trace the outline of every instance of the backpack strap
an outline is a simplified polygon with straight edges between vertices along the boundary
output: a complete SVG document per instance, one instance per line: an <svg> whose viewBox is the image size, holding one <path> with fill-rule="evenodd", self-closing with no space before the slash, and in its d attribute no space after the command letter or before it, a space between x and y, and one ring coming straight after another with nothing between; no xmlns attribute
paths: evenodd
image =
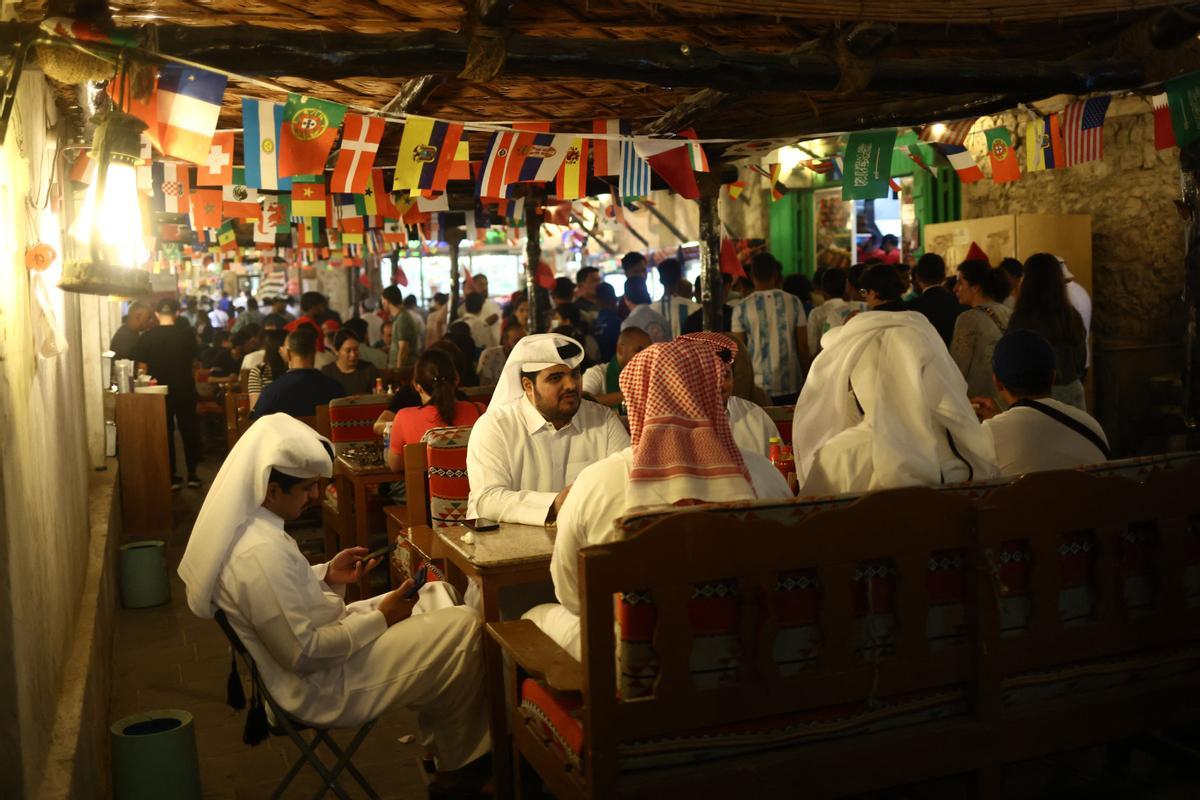
<svg viewBox="0 0 1200 800"><path fill-rule="evenodd" d="M1085 438L1100 450L1106 460L1111 460L1111 451L1104 439L1088 426L1074 418L1056 409L1038 401L1029 399L1020 399L1011 407L1026 407L1034 409L1042 413L1074 431Z"/></svg>

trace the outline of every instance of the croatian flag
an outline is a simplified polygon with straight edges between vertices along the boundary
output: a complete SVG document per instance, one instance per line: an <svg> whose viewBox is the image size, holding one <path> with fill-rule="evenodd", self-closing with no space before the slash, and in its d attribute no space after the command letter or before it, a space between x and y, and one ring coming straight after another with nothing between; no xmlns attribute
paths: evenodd
<svg viewBox="0 0 1200 800"><path fill-rule="evenodd" d="M1065 151L1065 167L1102 159L1103 151L1103 125L1112 96L1107 95L1069 104L1062 113L1062 132Z"/></svg>
<svg viewBox="0 0 1200 800"><path fill-rule="evenodd" d="M211 144L216 127L227 80L225 76L201 69L166 63L161 68L157 86L158 115L163 153L199 164L207 164Z"/></svg>
<svg viewBox="0 0 1200 800"><path fill-rule="evenodd" d="M648 162L639 156L633 141L622 141L621 146L621 167L619 179L620 197L625 198L641 198L649 195L651 190L651 170Z"/></svg>
<svg viewBox="0 0 1200 800"><path fill-rule="evenodd" d="M292 179L278 177L278 151L279 135L282 127L284 106L281 104L247 98L242 100L245 177L248 186L271 191L289 191L292 187Z"/></svg>
<svg viewBox="0 0 1200 800"><path fill-rule="evenodd" d="M152 166L152 176L153 184L152 207L156 212L174 214L188 214L190 207L189 166L178 162L155 162Z"/></svg>

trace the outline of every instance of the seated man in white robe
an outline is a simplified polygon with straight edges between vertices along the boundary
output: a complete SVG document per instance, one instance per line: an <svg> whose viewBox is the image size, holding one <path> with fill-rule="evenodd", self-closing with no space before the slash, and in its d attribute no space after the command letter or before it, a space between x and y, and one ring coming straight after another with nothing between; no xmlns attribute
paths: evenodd
<svg viewBox="0 0 1200 800"><path fill-rule="evenodd" d="M687 339L712 342L719 350L727 350L731 354L725 378L721 386L722 397L725 403L735 443L741 450L760 454L765 457L770 458L770 438L780 436L779 429L765 411L755 403L732 394L734 385L733 363L738 358L739 350L736 340L722 333L705 332L683 335Z"/></svg>
<svg viewBox="0 0 1200 800"><path fill-rule="evenodd" d="M994 478L998 473L993 443L983 431L968 400L966 383L929 319L914 311L867 311L826 333L796 407L793 425L793 450L802 497Z"/></svg>
<svg viewBox="0 0 1200 800"><path fill-rule="evenodd" d="M317 499L317 477L332 475L330 443L305 424L285 414L273 414L256 421L230 452L205 499L179 568L193 613L210 618L221 609L253 658L271 695L285 711L303 722L320 727L357 727L377 717L395 702L415 711L423 745L442 773L458 770L488 754L490 747L484 690L480 624L476 613L457 604L453 589L440 582L428 582L413 599L407 599L412 581L385 595L349 604L343 601L345 586L356 581L377 562L362 563L367 548L342 550L329 563L311 566L283 527ZM459 776L441 774L436 782L449 790L463 787Z"/></svg>
<svg viewBox="0 0 1200 800"><path fill-rule="evenodd" d="M580 658L580 614L578 552L583 547L612 541L618 535L613 522L634 508L685 503L791 498L789 486L779 471L763 456L739 449L735 444L721 396L721 384L725 381L731 353L710 342L685 336L671 342L655 345L636 356L621 374L621 386L629 412L632 445L583 470L560 512L551 569L558 604L543 604L524 614L574 657Z"/></svg>
<svg viewBox="0 0 1200 800"><path fill-rule="evenodd" d="M1100 423L1085 411L1051 397L1056 367L1056 355L1050 343L1038 333L1030 330L1013 330L1005 334L996 344L993 354L993 381L1008 410L1000 412L992 398L975 398L973 402L984 429L994 442L999 470L1004 475L1018 475L1028 472L1071 468L1108 461L1111 455L1107 439Z"/></svg>
<svg viewBox="0 0 1200 800"><path fill-rule="evenodd" d="M606 408L582 398L579 368L584 351L577 341L559 334L538 334L522 338L513 349L486 413L474 424L468 442L467 465L470 488L467 517L535 525L553 522L574 480L585 467L627 447L630 439L618 417Z"/></svg>

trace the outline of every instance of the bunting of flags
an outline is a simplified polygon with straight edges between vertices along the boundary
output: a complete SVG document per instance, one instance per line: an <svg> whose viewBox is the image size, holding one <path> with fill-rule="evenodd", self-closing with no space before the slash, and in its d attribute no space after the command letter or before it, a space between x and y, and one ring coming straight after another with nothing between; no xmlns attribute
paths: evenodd
<svg viewBox="0 0 1200 800"><path fill-rule="evenodd" d="M259 189L271 191L290 191L292 179L280 176L278 168L278 149L284 114L284 105L261 100L243 99L242 105L243 117L243 149L247 184Z"/></svg>
<svg viewBox="0 0 1200 800"><path fill-rule="evenodd" d="M361 193L365 191L370 180L375 159L384 131L384 120L378 117L368 117L357 114L346 114L340 149L331 180L331 190L335 192L354 193Z"/></svg>
<svg viewBox="0 0 1200 800"><path fill-rule="evenodd" d="M323 173L326 161L336 139L338 130L346 113L346 106L293 93L289 95L284 110L279 144L278 163L280 177L290 177Z"/></svg>
<svg viewBox="0 0 1200 800"><path fill-rule="evenodd" d="M161 67L157 83L157 118L160 148L164 154L199 164L207 164L211 144L216 127L227 80L225 76L201 69L168 63Z"/></svg>
<svg viewBox="0 0 1200 800"><path fill-rule="evenodd" d="M462 125L409 114L400 143L393 183L393 190L400 191L440 193L444 191L463 131Z"/></svg>

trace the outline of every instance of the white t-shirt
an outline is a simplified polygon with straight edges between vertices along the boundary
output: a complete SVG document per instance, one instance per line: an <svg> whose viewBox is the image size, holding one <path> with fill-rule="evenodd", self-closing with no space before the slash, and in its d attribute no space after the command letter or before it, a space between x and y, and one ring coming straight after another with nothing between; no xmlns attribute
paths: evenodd
<svg viewBox="0 0 1200 800"><path fill-rule="evenodd" d="M675 295L658 300L655 305L661 316L666 320L672 339L682 335L684 323L690 314L700 309L700 305L688 299Z"/></svg>
<svg viewBox="0 0 1200 800"><path fill-rule="evenodd" d="M631 328L640 328L649 335L653 343L661 343L671 340L671 331L666 319L650 304L645 304L634 307L621 325L621 331Z"/></svg>
<svg viewBox="0 0 1200 800"><path fill-rule="evenodd" d="M744 334L746 345L754 370L756 383L772 396L788 395L799 392L803 381L796 345L796 328L806 327L807 317L800 298L778 289L755 291L734 307L732 318L732 332Z"/></svg>
<svg viewBox="0 0 1200 800"><path fill-rule="evenodd" d="M264 362L265 358L265 349L260 349L249 353L244 356L241 367L242 370L251 370Z"/></svg>
<svg viewBox="0 0 1200 800"><path fill-rule="evenodd" d="M780 436L778 428L765 411L755 403L738 397L730 397L727 403L728 416L735 443L741 451L756 453L766 458L770 457L770 438Z"/></svg>
<svg viewBox="0 0 1200 800"><path fill-rule="evenodd" d="M1106 461L1100 449L1081 434L1035 408L1017 406L983 422L983 427L993 437L999 470L1005 475L1017 475L1029 472L1071 468ZM1036 402L1046 405L1082 423L1099 435L1107 443L1107 439L1100 424L1086 412L1051 398L1039 398Z"/></svg>
<svg viewBox="0 0 1200 800"><path fill-rule="evenodd" d="M502 406L493 406L474 424L468 442L467 465L470 488L467 517L537 525L543 524L557 493L573 482L585 467L629 446L629 435L617 416L608 409L591 401L583 400L573 420L557 431L524 396L518 401Z"/></svg>
<svg viewBox="0 0 1200 800"><path fill-rule="evenodd" d="M820 350L820 339L827 331L840 326L854 313L868 310L868 306L861 302L850 302L838 297L829 299L820 305L814 308L808 316L807 324L808 346L811 354L815 356Z"/></svg>
<svg viewBox="0 0 1200 800"><path fill-rule="evenodd" d="M606 382L607 364L597 364L585 371L582 377L582 391L595 397L606 393Z"/></svg>

